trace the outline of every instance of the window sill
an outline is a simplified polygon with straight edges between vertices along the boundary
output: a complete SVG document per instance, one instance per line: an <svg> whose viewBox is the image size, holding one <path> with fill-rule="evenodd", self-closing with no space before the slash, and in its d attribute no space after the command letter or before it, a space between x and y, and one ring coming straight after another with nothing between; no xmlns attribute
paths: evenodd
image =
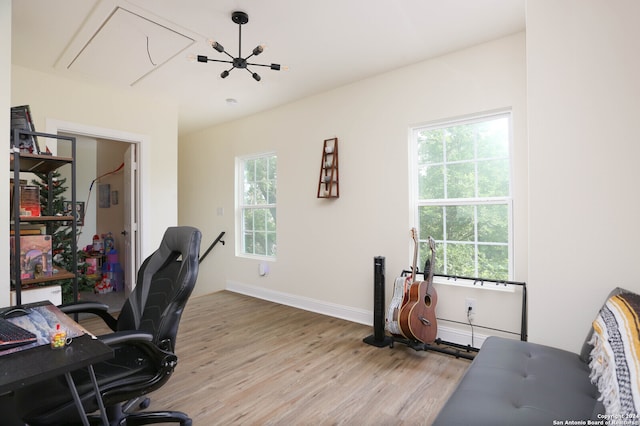
<svg viewBox="0 0 640 426"><path fill-rule="evenodd" d="M438 277L434 277L434 283L438 284L472 288L484 289L494 291L511 292L515 292L515 286L511 284L491 282L479 280L474 280L459 278Z"/></svg>
<svg viewBox="0 0 640 426"><path fill-rule="evenodd" d="M481 279L473 279L454 277L447 277L434 275L433 283L440 285L453 286L478 289L484 289L492 291L510 292L514 292L517 285L507 283L503 282L485 281ZM424 280L423 274L419 273L416 276L416 280L419 281Z"/></svg>
<svg viewBox="0 0 640 426"><path fill-rule="evenodd" d="M236 257L241 258L254 260L271 262L275 262L277 259L277 257L268 256L264 255L255 255L242 253L238 253L237 252Z"/></svg>

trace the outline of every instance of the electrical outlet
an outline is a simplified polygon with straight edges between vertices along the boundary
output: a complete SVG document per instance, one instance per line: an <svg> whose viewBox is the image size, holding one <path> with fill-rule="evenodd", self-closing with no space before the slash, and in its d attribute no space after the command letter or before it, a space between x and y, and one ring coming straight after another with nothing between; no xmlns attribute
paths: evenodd
<svg viewBox="0 0 640 426"><path fill-rule="evenodd" d="M465 313L467 313L473 315L477 313L476 304L476 300L472 298L466 298L465 303Z"/></svg>

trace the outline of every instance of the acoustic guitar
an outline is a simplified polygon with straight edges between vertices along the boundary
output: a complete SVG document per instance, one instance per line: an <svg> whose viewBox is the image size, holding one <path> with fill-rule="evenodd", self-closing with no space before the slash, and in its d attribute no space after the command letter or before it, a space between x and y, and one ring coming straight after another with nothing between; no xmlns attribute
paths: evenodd
<svg viewBox="0 0 640 426"><path fill-rule="evenodd" d="M415 281L416 268L417 263L418 247L417 232L415 228L411 228L411 234L414 244L414 249L413 262L410 276L404 277L397 277L394 284L394 291L393 296L388 308L385 324L386 330L393 335L405 337L399 325L399 315L401 307L408 302L409 298L408 290L410 285Z"/></svg>
<svg viewBox="0 0 640 426"><path fill-rule="evenodd" d="M437 324L435 311L437 302L437 294L433 285L433 272L435 265L435 241L429 236L429 243L431 255L427 270L423 271L426 275L424 281L412 284L409 288L409 301L401 307L399 317L399 324L404 336L410 339L417 340L424 343L430 343L434 342L437 336Z"/></svg>

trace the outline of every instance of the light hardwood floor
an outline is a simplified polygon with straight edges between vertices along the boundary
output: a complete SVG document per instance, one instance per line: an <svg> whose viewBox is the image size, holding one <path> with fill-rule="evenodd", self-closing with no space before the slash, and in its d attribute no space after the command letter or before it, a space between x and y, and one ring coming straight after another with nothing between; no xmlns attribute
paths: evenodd
<svg viewBox="0 0 640 426"><path fill-rule="evenodd" d="M185 309L178 334L177 350L179 362L173 376L165 386L150 395L152 403L149 409L173 409L187 412L198 425L429 425L468 367L470 361L434 352L417 352L399 343L392 348L378 348L363 343L362 339L373 333L370 327L225 291L191 299ZM91 330L99 334L102 330L93 319L82 323Z"/></svg>

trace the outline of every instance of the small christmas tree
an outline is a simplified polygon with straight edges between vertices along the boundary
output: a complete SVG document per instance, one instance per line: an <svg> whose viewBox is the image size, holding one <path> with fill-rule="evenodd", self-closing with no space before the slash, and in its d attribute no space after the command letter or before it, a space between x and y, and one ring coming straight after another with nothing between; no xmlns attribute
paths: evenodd
<svg viewBox="0 0 640 426"><path fill-rule="evenodd" d="M51 175L52 179L52 188L49 188L49 174L35 173L38 179L31 180L33 184L39 187L41 210L43 215L54 216L64 212L65 194L67 189L66 184L67 179L63 177L58 171L53 171ZM72 228L69 221L52 221L47 223L48 232L52 237L52 245L53 265L73 273L73 254L72 250L73 240L81 234L77 228L77 235L73 235ZM85 290L92 290L94 283L85 276L87 265L85 251L78 250L77 266L78 276L78 292ZM63 303L73 302L73 279L59 280L62 289ZM49 196L51 191L52 201L49 206ZM75 212L75 207L70 211Z"/></svg>

